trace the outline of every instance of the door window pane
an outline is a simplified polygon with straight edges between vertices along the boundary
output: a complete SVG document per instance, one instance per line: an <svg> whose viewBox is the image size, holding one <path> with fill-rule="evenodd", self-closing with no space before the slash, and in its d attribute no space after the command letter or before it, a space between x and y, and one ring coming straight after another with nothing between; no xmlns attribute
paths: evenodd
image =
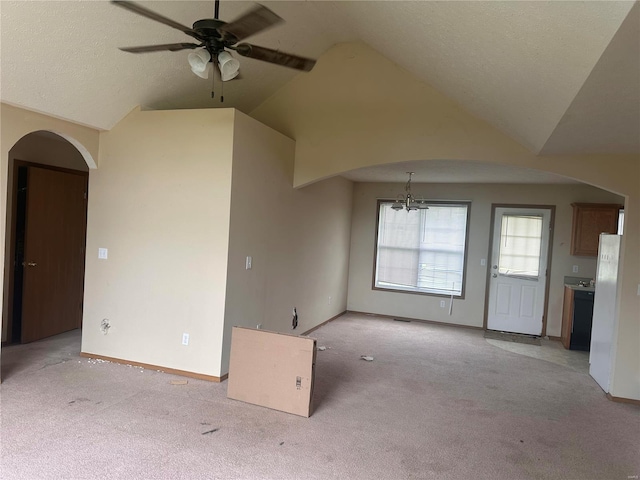
<svg viewBox="0 0 640 480"><path fill-rule="evenodd" d="M532 215L526 216L506 214L502 216L500 250L498 267L499 265L499 274L537 278L539 274L539 270L542 240L542 216Z"/></svg>

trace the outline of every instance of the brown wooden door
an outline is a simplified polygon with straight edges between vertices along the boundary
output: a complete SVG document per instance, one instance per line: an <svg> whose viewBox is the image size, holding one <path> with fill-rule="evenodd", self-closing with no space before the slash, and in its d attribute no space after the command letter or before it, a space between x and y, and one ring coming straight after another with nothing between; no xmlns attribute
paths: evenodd
<svg viewBox="0 0 640 480"><path fill-rule="evenodd" d="M87 176L30 166L28 170L25 240L21 342L26 343L81 327L84 273L84 255L86 224L86 206Z"/></svg>

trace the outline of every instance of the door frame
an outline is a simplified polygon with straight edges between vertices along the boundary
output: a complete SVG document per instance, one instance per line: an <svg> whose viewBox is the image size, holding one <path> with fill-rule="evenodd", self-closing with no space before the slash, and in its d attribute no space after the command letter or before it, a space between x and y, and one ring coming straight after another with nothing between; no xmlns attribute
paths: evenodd
<svg viewBox="0 0 640 480"><path fill-rule="evenodd" d="M549 224L550 228L549 233L545 285L544 289L545 293L545 299L543 307L542 327L541 338L546 336L549 299L550 277L552 260L554 225L555 227L555 205L519 204L497 204L491 204L491 210L490 231L488 247L488 254L486 263L485 296L485 302L483 322L483 330L487 331L489 308L490 284L492 252L494 237L494 226L496 210L498 208L544 209L549 210L550 214Z"/></svg>
<svg viewBox="0 0 640 480"><path fill-rule="evenodd" d="M12 169L12 178L9 180L12 182L11 215L11 224L6 233L6 239L9 243L8 259L4 260L9 263L8 275L5 276L5 282L8 282L7 299L7 317L5 320L7 323L7 337L6 344L12 344L13 333L14 295L14 266L16 233L17 211L17 195L18 173L20 167L34 167L57 171L87 177L87 200L85 204L84 227L84 241L83 248L85 257L85 261L83 265L83 290L84 288L84 276L86 265L86 247L87 225L88 189L88 181L89 171L84 171L47 165L22 160L14 159ZM81 328L81 324L77 327Z"/></svg>

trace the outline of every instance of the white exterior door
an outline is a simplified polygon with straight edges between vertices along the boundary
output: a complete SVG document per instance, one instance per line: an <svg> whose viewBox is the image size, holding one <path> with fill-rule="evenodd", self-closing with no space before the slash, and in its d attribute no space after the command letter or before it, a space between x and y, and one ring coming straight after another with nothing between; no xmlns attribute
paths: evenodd
<svg viewBox="0 0 640 480"><path fill-rule="evenodd" d="M487 319L487 328L493 330L541 336L542 332L546 288L551 209L495 207L492 253L490 266L489 297Z"/></svg>

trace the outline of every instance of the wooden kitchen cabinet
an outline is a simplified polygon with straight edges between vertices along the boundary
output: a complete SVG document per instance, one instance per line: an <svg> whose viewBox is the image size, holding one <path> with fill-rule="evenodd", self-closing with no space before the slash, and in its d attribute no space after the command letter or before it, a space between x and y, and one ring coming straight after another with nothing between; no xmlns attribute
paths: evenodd
<svg viewBox="0 0 640 480"><path fill-rule="evenodd" d="M617 233L619 212L622 206L617 204L601 204L573 203L573 218L570 254L580 256L597 256L599 237L600 233Z"/></svg>
<svg viewBox="0 0 640 480"><path fill-rule="evenodd" d="M574 291L569 287L565 286L564 293L561 336L561 340L563 345L566 349L570 349L570 341L573 318L573 309L574 301L573 303Z"/></svg>

